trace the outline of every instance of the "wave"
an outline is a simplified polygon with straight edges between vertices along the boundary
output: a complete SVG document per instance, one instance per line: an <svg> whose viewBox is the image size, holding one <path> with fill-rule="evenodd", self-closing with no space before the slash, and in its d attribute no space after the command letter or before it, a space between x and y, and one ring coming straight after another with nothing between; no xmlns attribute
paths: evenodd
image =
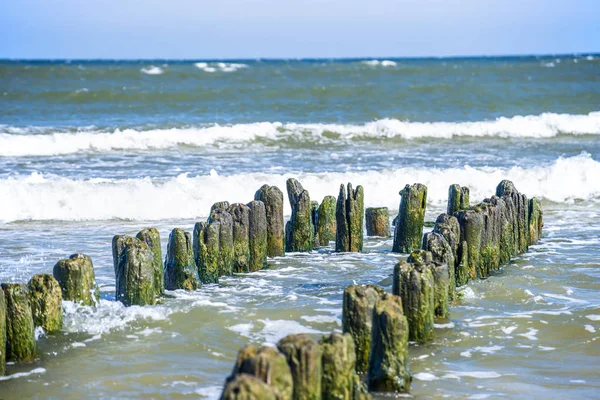
<svg viewBox="0 0 600 400"><path fill-rule="evenodd" d="M226 63L222 62L214 63L200 62L194 64L198 69L211 73L219 71L222 72L234 72L240 69L248 68L248 65L239 63Z"/></svg>
<svg viewBox="0 0 600 400"><path fill-rule="evenodd" d="M146 67L141 69L140 72L141 72L148 75L159 75L164 73L164 70L159 67L153 66L149 66L151 67Z"/></svg>
<svg viewBox="0 0 600 400"><path fill-rule="evenodd" d="M448 185L456 183L470 187L472 201L478 201L494 193L496 185L503 179L511 179L518 188L529 196L536 196L549 201L561 203L579 200L596 202L600 200L600 162L593 160L589 154L583 153L577 156L557 159L552 165L529 168L514 167L510 168L475 167L449 168L402 168L390 170L343 173L318 173L280 174L252 173L221 176L212 170L210 175L190 176L185 173L170 179L99 179L77 180L54 176L46 176L36 173L26 176L11 177L0 180L0 221L7 222L22 220L108 220L112 219L161 220L206 217L213 202L224 200L245 203L253 199L254 193L263 184L277 185L285 191L285 181L292 176L300 180L314 200L320 200L326 195L337 195L340 184L348 182L365 186L365 206L386 206L393 210L399 205L398 191L406 184L419 182L428 186L428 203L435 208L446 207ZM289 205L285 205L286 214L290 213Z"/></svg>
<svg viewBox="0 0 600 400"><path fill-rule="evenodd" d="M24 128L0 125L0 156L42 156L70 154L83 151L142 150L165 149L180 146L204 147L221 143L225 146L261 140L285 141L294 140L301 142L324 143L374 139L382 140L399 138L409 140L424 138L449 139L460 137L533 138L550 138L559 135L571 135L600 134L600 112L579 115L546 113L539 115L501 117L494 120L470 122L412 122L393 119L383 119L358 125L326 124L309 124L266 122L243 124L180 128L139 130L126 129L109 132L98 130L92 127L82 128L77 132L38 127Z"/></svg>
<svg viewBox="0 0 600 400"><path fill-rule="evenodd" d="M397 66L397 63L393 61L389 60L366 60L361 62L362 64L367 65L373 67L381 66L384 67L393 67Z"/></svg>

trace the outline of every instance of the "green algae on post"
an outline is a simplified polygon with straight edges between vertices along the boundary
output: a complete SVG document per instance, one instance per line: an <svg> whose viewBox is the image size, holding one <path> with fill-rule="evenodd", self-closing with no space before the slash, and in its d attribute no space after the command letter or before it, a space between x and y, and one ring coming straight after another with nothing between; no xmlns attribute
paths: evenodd
<svg viewBox="0 0 600 400"><path fill-rule="evenodd" d="M287 223L285 232L286 240L286 251L293 252L308 252L314 249L314 228L312 224L311 203L309 194L295 178L289 178L286 183L288 196L292 211L291 218Z"/></svg>
<svg viewBox="0 0 600 400"><path fill-rule="evenodd" d="M256 377L246 374L238 374L231 380L227 382L221 395L220 400L280 400L276 395L272 387L271 387Z"/></svg>
<svg viewBox="0 0 600 400"><path fill-rule="evenodd" d="M387 207L378 207L376 208L366 208L365 215L367 236L390 237L389 213Z"/></svg>
<svg viewBox="0 0 600 400"><path fill-rule="evenodd" d="M529 213L528 217L529 237L529 244L533 244L539 241L541 234L543 226L543 213L541 207L540 201L535 197L529 200Z"/></svg>
<svg viewBox="0 0 600 400"><path fill-rule="evenodd" d="M58 331L62 328L63 322L62 299L62 292L58 282L51 274L35 274L27 284L29 293L32 315L35 327L42 327L44 331L49 333Z"/></svg>
<svg viewBox="0 0 600 400"><path fill-rule="evenodd" d="M372 324L373 310L376 302L384 295L385 291L381 288L375 285L353 285L346 288L343 295L342 328L344 333L348 333L353 337L356 353L356 371L360 374L366 374L368 369L368 363L371 345Z"/></svg>
<svg viewBox="0 0 600 400"><path fill-rule="evenodd" d="M25 284L2 284L1 286L4 292L6 304L6 361L30 361L34 359L36 351L34 325L28 289Z"/></svg>
<svg viewBox="0 0 600 400"><path fill-rule="evenodd" d="M364 189L359 185L354 191L352 185L348 183L346 192L343 185L340 185L340 190L336 204L336 252L358 252L362 251L364 234L363 230L364 220Z"/></svg>
<svg viewBox="0 0 600 400"><path fill-rule="evenodd" d="M194 256L192 246L192 238L190 233L175 227L169 236L164 272L165 289L170 290L178 290L176 289L194 290L199 287L198 274L194 260Z"/></svg>
<svg viewBox="0 0 600 400"><path fill-rule="evenodd" d="M233 217L228 211L221 208L216 208L213 204L213 209L208 220L210 224L218 223L217 227L219 231L218 264L219 276L227 276L232 275L233 271L234 257L233 222Z"/></svg>
<svg viewBox="0 0 600 400"><path fill-rule="evenodd" d="M410 384L412 379L408 365L408 346L409 328L407 320L403 313L403 305L400 297L392 294L387 294L375 303L374 311L371 353L369 361L368 384L370 390L378 392L407 393L410 389Z"/></svg>
<svg viewBox="0 0 600 400"><path fill-rule="evenodd" d="M470 192L468 187L462 187L458 184L454 184L449 187L447 211L447 215L453 215L457 212L462 210L466 210L470 208L469 199Z"/></svg>
<svg viewBox="0 0 600 400"><path fill-rule="evenodd" d="M417 183L412 185L407 185L400 191L401 199L394 237L393 247L392 251L399 253L408 253L421 247L421 243L427 199L427 186Z"/></svg>
<svg viewBox="0 0 600 400"><path fill-rule="evenodd" d="M254 272L266 267L267 265L267 229L266 210L263 202L254 200L247 204L250 212L249 215L249 248L250 252L249 269L250 272Z"/></svg>
<svg viewBox="0 0 600 400"><path fill-rule="evenodd" d="M7 312L6 305L6 301L4 291L0 285L0 376L5 375L6 367L6 324L7 320L6 318Z"/></svg>
<svg viewBox="0 0 600 400"><path fill-rule="evenodd" d="M322 352L322 400L352 400L359 396L360 388L356 385L363 386L355 371L356 357L354 342L352 336L348 333L343 334L337 333L332 333L323 337L319 342Z"/></svg>
<svg viewBox="0 0 600 400"><path fill-rule="evenodd" d="M335 241L336 237L336 198L333 196L325 196L319 207L318 211L316 232L320 246L327 246L331 241Z"/></svg>
<svg viewBox="0 0 600 400"><path fill-rule="evenodd" d="M116 288L116 299L122 302L125 306L138 305L154 305L159 294L156 290L156 286L154 280L155 275L154 260L154 255L147 243L136 238L130 238L120 253L117 266L117 274L118 278Z"/></svg>
<svg viewBox="0 0 600 400"><path fill-rule="evenodd" d="M53 276L58 281L62 291L63 300L69 300L87 306L93 306L97 304L99 300L99 290L96 284L95 275L92 261L90 257L83 254L72 254L69 258L58 261L53 268Z"/></svg>
<svg viewBox="0 0 600 400"><path fill-rule="evenodd" d="M318 215L319 203L316 201L311 201L311 223L314 231L313 244L313 249L316 250L320 247L320 243L319 242L317 233L318 223Z"/></svg>
<svg viewBox="0 0 600 400"><path fill-rule="evenodd" d="M448 300L451 301L455 298L456 285L455 262L452 250L445 238L441 234L434 232L427 232L423 238L423 249L431 253L433 260L441 264L445 264L447 267L448 281L448 286L447 290L448 294Z"/></svg>
<svg viewBox="0 0 600 400"><path fill-rule="evenodd" d="M291 371L285 356L275 348L270 346L262 346L258 351L254 345L249 345L239 350L234 370L228 380L233 380L237 374L246 374L254 376L269 385L273 390L278 399L292 399L293 391L293 381Z"/></svg>
<svg viewBox="0 0 600 400"><path fill-rule="evenodd" d="M322 354L319 344L310 336L306 334L292 334L285 337L278 342L277 347L286 357L289 366L291 370L293 381L293 400L317 400L321 399L322 387Z"/></svg>
<svg viewBox="0 0 600 400"><path fill-rule="evenodd" d="M233 241L234 251L233 272L242 273L249 272L250 253L249 240L249 221L250 209L245 204L235 203L230 206L229 211L232 216L233 222Z"/></svg>
<svg viewBox="0 0 600 400"><path fill-rule="evenodd" d="M267 257L285 256L285 236L283 210L283 194L281 190L275 186L264 185L255 193L254 200L258 200L263 202L265 206L267 223Z"/></svg>
<svg viewBox="0 0 600 400"><path fill-rule="evenodd" d="M461 230L461 239L467 243L468 265L468 271L470 279L477 279L485 276L482 271L480 261L480 251L483 226L483 216L474 210L465 210L457 213L457 218L459 222Z"/></svg>
<svg viewBox="0 0 600 400"><path fill-rule="evenodd" d="M201 283L218 283L219 275L219 242L220 224L218 221L213 223L207 222L199 222L195 224L193 235L193 250L195 263Z"/></svg>
<svg viewBox="0 0 600 400"><path fill-rule="evenodd" d="M136 237L147 244L153 255L153 262L152 262L154 274L154 284L156 296L161 296L164 292L164 283L163 258L161 246L160 234L156 228L146 228L137 233Z"/></svg>
<svg viewBox="0 0 600 400"><path fill-rule="evenodd" d="M405 315L408 321L409 329L409 340L421 343L429 342L433 339L434 331L434 312L435 308L434 295L434 279L431 270L424 264L416 264L408 262L397 263L394 269L393 282L393 294L401 297Z"/></svg>

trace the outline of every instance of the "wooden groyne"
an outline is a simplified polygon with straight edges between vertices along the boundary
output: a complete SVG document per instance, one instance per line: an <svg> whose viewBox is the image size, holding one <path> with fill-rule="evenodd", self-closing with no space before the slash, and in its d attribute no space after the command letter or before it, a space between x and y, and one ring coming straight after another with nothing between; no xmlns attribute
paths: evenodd
<svg viewBox="0 0 600 400"><path fill-rule="evenodd" d="M540 238L543 222L540 202L519 193L511 182L502 180L493 196L470 206L468 188L452 185L449 190L448 212L438 216L432 231L423 235L427 188L422 184L407 185L402 191L392 251L408 253L409 257L394 267L392 294L374 285L352 285L343 292L342 334L334 332L318 340L309 335L291 335L281 339L276 348L248 346L240 350L236 364L224 388L222 399L369 399L371 392L409 392L412 378L408 362L409 341L425 343L434 339L434 322L449 318L449 307L456 298L456 289L474 279L484 279ZM164 261L158 231L152 228L144 229L134 237L116 235L112 241L116 300L128 305L154 305L167 290L195 290L205 284L218 283L220 277L256 271L267 266L267 257L284 256L285 251L310 251L335 241L335 252L362 251L366 214L367 235L384 237L391 236L387 208L364 209L363 187L341 186L337 200L332 196L326 196L321 204L311 202L308 193L297 180L289 179L287 186L293 216L283 228L283 193L278 188L265 185L256 192L254 200L246 204L221 202L213 204L207 221L196 223L192 234L176 227L170 234ZM94 307L100 299L91 258L81 253L55 263L53 274L35 275L28 284L3 284L0 290L0 374L4 374L6 361L25 362L36 358L35 328L40 327L51 333L62 328L62 299Z"/></svg>

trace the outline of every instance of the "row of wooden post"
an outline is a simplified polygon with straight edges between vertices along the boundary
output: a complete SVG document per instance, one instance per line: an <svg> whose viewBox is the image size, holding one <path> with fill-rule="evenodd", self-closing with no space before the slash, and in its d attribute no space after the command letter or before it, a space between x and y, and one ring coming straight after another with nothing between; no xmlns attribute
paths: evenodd
<svg viewBox="0 0 600 400"><path fill-rule="evenodd" d="M434 322L449 318L449 305L456 296L456 287L464 285L469 279L484 278L517 255L527 251L529 245L539 240L543 223L540 203L518 192L511 181L503 181L497 186L496 195L474 206L469 205L469 189L454 185L449 188L448 212L439 216L432 232L422 235L427 188L423 185L406 186L401 192L402 197L394 240L395 250L410 253L409 258L394 265L392 293L386 293L384 289L374 285L353 285L345 289L343 297L342 327L344 335L336 334L339 342L348 343L337 352L344 355L343 361L336 358L333 376L325 373L325 354L320 359L323 365L317 366L319 358L316 341L307 335L291 335L281 340L276 349L265 347L258 351L252 346L245 347L238 353L238 360L231 376L227 379L221 400L265 398L299 400L310 399L340 399L371 398L364 388L372 392L404 393L409 391L412 378L408 363L408 342L428 343L434 338ZM339 382L341 390L332 391L331 387L317 384L323 382ZM264 351L272 355L273 359L266 360L258 354ZM294 343L294 351L290 351L281 343ZM282 361L277 365L272 360L277 357L287 360L287 365ZM278 373L283 373L287 379L276 379ZM345 355L352 348L354 357Z"/></svg>

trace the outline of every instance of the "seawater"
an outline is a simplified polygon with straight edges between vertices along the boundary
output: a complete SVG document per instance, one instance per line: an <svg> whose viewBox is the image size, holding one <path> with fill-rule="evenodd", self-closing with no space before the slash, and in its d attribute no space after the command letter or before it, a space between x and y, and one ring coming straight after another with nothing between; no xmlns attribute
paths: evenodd
<svg viewBox="0 0 600 400"><path fill-rule="evenodd" d="M134 234L143 227L158 227L165 251L168 232L176 226L191 231L195 222L205 219L214 201L248 202L264 182L285 189L285 179L296 176L318 202L326 195L336 195L342 182L364 185L366 206L388 206L395 215L403 185L419 182L429 186L427 222L444 211L449 184L469 185L473 203L491 195L502 178L512 180L520 191L543 201L545 226L542 240L486 281L470 282L451 311L451 319L438 323L433 344L410 347L410 367L414 375L411 395L423 398L595 398L599 390L600 270L600 55L563 56L450 59L111 61L1 61L0 71L0 281L25 283L34 273L51 272L56 261L78 251L91 255L102 294L99 306L85 309L65 302L65 328L58 336L39 333L40 358L33 364L8 366L9 375L0 381L0 398L217 398L239 348L248 342L273 344L288 333L308 332L316 335L341 329L342 290L351 283L376 283L390 289L392 266L406 255L391 253L391 239L367 238L362 254L335 254L331 245L315 252L272 259L264 271L223 278L219 285L205 285L195 292L175 292L159 306L126 308L115 301L111 241L114 234ZM291 213L286 199L286 218Z"/></svg>

